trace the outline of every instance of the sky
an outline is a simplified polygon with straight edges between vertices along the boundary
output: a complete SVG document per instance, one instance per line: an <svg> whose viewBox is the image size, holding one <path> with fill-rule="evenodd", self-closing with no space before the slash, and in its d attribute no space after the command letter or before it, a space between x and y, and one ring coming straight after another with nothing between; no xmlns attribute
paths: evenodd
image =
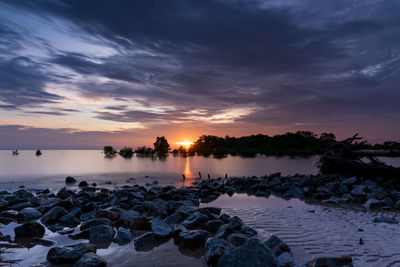
<svg viewBox="0 0 400 267"><path fill-rule="evenodd" d="M241 136L261 133L271 135L300 130L309 130L317 133L334 132L339 139L359 133L371 142L380 142L386 140L400 141L400 0L168 0L124 1L82 0L0 0L0 149L70 148L100 148L105 145L124 146L152 145L156 136L166 136L172 145L179 141L194 141L202 134Z"/></svg>

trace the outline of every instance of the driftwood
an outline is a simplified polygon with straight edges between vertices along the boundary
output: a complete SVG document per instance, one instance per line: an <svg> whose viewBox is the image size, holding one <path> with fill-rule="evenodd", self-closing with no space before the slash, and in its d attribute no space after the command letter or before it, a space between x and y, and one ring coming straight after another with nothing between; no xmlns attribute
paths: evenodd
<svg viewBox="0 0 400 267"><path fill-rule="evenodd" d="M361 149L366 142L356 134L352 137L336 143L330 147L320 159L318 164L320 169L323 174L334 173L345 175L374 178L381 177L400 180L400 168L390 166L375 158L379 156L400 157L400 150L366 150Z"/></svg>

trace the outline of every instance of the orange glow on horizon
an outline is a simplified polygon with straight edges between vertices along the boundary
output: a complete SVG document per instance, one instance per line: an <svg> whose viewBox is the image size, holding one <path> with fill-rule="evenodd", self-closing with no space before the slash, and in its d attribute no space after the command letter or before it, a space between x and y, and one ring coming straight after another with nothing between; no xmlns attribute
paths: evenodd
<svg viewBox="0 0 400 267"><path fill-rule="evenodd" d="M184 146L187 150L193 143L194 142L187 141L183 141L179 142L176 142L177 145Z"/></svg>

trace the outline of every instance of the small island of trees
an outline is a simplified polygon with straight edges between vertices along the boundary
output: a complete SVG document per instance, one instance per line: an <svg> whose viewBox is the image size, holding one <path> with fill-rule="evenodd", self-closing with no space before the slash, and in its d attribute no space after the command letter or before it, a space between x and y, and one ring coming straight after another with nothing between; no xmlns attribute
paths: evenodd
<svg viewBox="0 0 400 267"><path fill-rule="evenodd" d="M190 156L199 155L207 157L212 156L217 158L221 158L229 155L247 157L253 157L258 154L272 156L303 156L322 155L328 148L337 143L335 134L331 133L323 133L318 135L310 131L299 131L294 133L288 132L280 135L270 136L261 134L241 137L231 137L229 136L221 137L210 135L202 135L191 145L187 147L182 146L172 150L168 141L164 136L157 137L153 145L154 148L143 146L134 149L130 147L124 147L119 152L111 146L104 147L104 153L107 158L113 158L118 154L125 158L130 158L135 154L141 157L152 157L165 158L170 152L175 156ZM362 143L362 149L400 149L400 143L388 141L381 144L374 144Z"/></svg>

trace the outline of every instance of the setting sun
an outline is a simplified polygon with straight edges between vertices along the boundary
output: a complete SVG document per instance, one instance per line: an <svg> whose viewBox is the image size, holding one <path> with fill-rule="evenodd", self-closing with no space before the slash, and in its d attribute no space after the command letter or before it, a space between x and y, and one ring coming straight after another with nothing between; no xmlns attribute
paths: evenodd
<svg viewBox="0 0 400 267"><path fill-rule="evenodd" d="M186 147L184 148L189 148L193 143L194 142L186 141L180 141L182 142L178 142L175 144L182 146Z"/></svg>

